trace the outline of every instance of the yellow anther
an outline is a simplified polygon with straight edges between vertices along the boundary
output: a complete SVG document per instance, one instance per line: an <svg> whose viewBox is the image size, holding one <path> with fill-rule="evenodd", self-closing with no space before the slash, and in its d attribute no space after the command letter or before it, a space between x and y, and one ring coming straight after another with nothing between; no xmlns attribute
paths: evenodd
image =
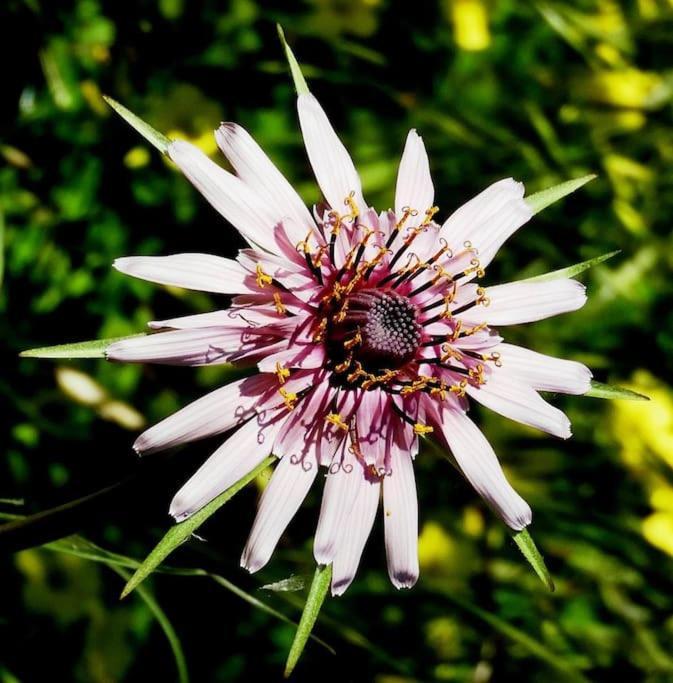
<svg viewBox="0 0 673 683"><path fill-rule="evenodd" d="M256 268L256 280L257 284L260 288L264 288L268 284L272 284L273 278L264 272L264 271L260 263Z"/></svg>
<svg viewBox="0 0 673 683"><path fill-rule="evenodd" d="M344 342L344 348L347 350L351 350L354 346L359 345L362 341L362 337L360 331L358 330L355 335L355 336L349 339Z"/></svg>
<svg viewBox="0 0 673 683"><path fill-rule="evenodd" d="M475 368L470 368L469 373L470 378L477 382L480 386L485 383L484 374L484 365L479 365Z"/></svg>
<svg viewBox="0 0 673 683"><path fill-rule="evenodd" d="M288 378L291 374L289 370L283 366L277 361L275 372L281 385L285 383L286 378Z"/></svg>
<svg viewBox="0 0 673 683"><path fill-rule="evenodd" d="M413 427L414 433L421 436L432 433L434 430L432 426L425 425L421 423L416 423Z"/></svg>
<svg viewBox="0 0 673 683"><path fill-rule="evenodd" d="M348 432L348 428L349 430L348 424L344 422L341 416L337 413L329 413L324 419L338 428Z"/></svg>
<svg viewBox="0 0 673 683"><path fill-rule="evenodd" d="M425 216L421 224L424 227L428 225L432 220L434 216L439 210L438 206L434 206L429 208L425 211Z"/></svg>
<svg viewBox="0 0 673 683"><path fill-rule="evenodd" d="M439 386L433 387L430 391L430 395L437 397L440 401L444 401L447 397L446 386L444 380L440 380Z"/></svg>
<svg viewBox="0 0 673 683"><path fill-rule="evenodd" d="M462 380L460 383L452 385L448 390L454 393L459 397L464 397L466 393L467 384L467 380Z"/></svg>
<svg viewBox="0 0 673 683"><path fill-rule="evenodd" d="M477 288L477 293L476 304L486 306L490 305L490 298L486 296L486 290L482 287Z"/></svg>
<svg viewBox="0 0 673 683"><path fill-rule="evenodd" d="M351 353L347 358L341 363L335 366L334 370L338 373L342 373L349 369L352 363L353 358Z"/></svg>
<svg viewBox="0 0 673 683"><path fill-rule="evenodd" d="M322 318L320 322L316 331L313 336L313 342L321 342L325 335L328 322L326 318Z"/></svg>
<svg viewBox="0 0 673 683"><path fill-rule="evenodd" d="M348 216L344 216L343 218L352 220L359 216L359 209L356 204L354 198L354 192L351 192L348 197L344 198L344 204L348 206L350 210L350 214Z"/></svg>
<svg viewBox="0 0 673 683"><path fill-rule="evenodd" d="M288 410L293 410L299 397L294 393L290 392L285 389L281 387L279 391L284 400L285 405Z"/></svg>
<svg viewBox="0 0 673 683"><path fill-rule="evenodd" d="M276 292L273 295L274 302L276 310L279 315L284 315L286 312L286 308L282 302L280 293Z"/></svg>

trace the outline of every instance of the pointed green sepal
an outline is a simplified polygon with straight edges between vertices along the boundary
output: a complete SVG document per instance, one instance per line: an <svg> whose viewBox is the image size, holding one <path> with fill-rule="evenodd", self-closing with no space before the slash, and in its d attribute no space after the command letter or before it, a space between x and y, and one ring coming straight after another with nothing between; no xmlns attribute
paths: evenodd
<svg viewBox="0 0 673 683"><path fill-rule="evenodd" d="M555 589L554 583L550 573L547 568L543 558L527 529L513 533L512 537L522 554L545 585L552 593Z"/></svg>
<svg viewBox="0 0 673 683"><path fill-rule="evenodd" d="M643 394L624 388L605 384L592 380L590 390L584 394L584 396L604 399L619 400L650 401L649 397Z"/></svg>
<svg viewBox="0 0 673 683"><path fill-rule="evenodd" d="M586 270L607 260L620 253L622 250L615 250L599 256L564 268L546 273L523 280L525 282L540 282L574 277Z"/></svg>
<svg viewBox="0 0 673 683"><path fill-rule="evenodd" d="M174 525L169 530L137 569L122 591L121 598L125 597L130 593L156 569L176 548L189 539L192 534L211 516L275 460L275 456L271 455L245 476L186 520Z"/></svg>
<svg viewBox="0 0 673 683"><path fill-rule="evenodd" d="M548 206L580 188L587 183L597 177L594 173L585 176L567 181L533 194L524 199L534 214L536 214Z"/></svg>
<svg viewBox="0 0 673 683"><path fill-rule="evenodd" d="M309 93L309 89L302 73L299 65L291 49L287 43L284 34L284 32L280 24L277 24L277 28L279 37L287 58L296 91L298 95L307 94Z"/></svg>
<svg viewBox="0 0 673 683"><path fill-rule="evenodd" d="M168 148L171 142L169 138L159 132L132 112L118 102L104 94L103 98L111 108L115 110L123 119L147 140L151 144L163 154L167 154Z"/></svg>
<svg viewBox="0 0 673 683"><path fill-rule="evenodd" d="M286 678L291 675L306 645L328 591L332 575L332 569L331 565L317 567L294 639L289 652L284 673Z"/></svg>
<svg viewBox="0 0 673 683"><path fill-rule="evenodd" d="M28 357L53 359L58 358L68 359L83 358L105 358L105 352L108 346L115 342L138 337L145 336L144 333L125 336L71 343L47 347L37 348L24 351L19 354L22 357Z"/></svg>

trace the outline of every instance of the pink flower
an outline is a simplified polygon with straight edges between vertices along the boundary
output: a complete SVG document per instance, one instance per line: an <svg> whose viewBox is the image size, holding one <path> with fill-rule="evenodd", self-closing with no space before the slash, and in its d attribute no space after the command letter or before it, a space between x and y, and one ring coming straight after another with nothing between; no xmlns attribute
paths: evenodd
<svg viewBox="0 0 673 683"><path fill-rule="evenodd" d="M141 454L229 431L225 441L177 493L169 511L177 521L186 519L274 453L280 459L264 495L240 563L253 573L264 566L317 477L325 482L314 546L316 562L333 565L332 593L341 595L352 582L382 497L388 572L395 587L410 587L418 580L418 509L413 467L421 436L428 435L449 449L466 478L509 527L518 531L531 523L531 508L510 486L489 443L467 415L469 397L509 418L565 439L571 435L568 418L538 395L540 390L581 395L589 389L591 372L579 363L550 357L505 343L496 329L579 309L586 301L584 287L573 279L515 283L483 288L477 282L501 245L532 216L522 184L508 178L493 184L439 223L425 145L415 130L408 134L398 173L394 209L378 213L364 200L359 175L316 98L306 91L298 97L299 119L309 159L326 202L309 211L284 177L244 129L228 122L216 131L217 142L237 174L228 173L187 142L173 141L167 154L219 213L237 228L250 245L235 260L203 254L119 258L114 266L122 272L151 282L234 296L226 310L149 323L157 333L112 344L106 353L109 360L196 366L223 362L256 366L258 373L210 393L141 434L134 446Z"/></svg>

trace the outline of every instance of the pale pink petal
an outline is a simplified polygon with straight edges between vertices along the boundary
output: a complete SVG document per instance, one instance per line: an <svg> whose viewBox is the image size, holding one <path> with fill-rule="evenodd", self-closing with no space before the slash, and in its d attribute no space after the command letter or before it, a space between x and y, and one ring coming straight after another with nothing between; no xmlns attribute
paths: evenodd
<svg viewBox="0 0 673 683"><path fill-rule="evenodd" d="M182 140L171 142L168 151L169 156L212 206L223 216L250 242L273 252L277 250L274 238L274 227L278 220L265 201L254 192L240 179L226 171L211 160L195 146Z"/></svg>
<svg viewBox="0 0 673 683"><path fill-rule="evenodd" d="M518 346L502 343L490 351L500 353L503 368L530 384L535 389L542 391L580 395L585 393L590 389L592 374L589 368L579 362L557 358L543 354Z"/></svg>
<svg viewBox="0 0 673 683"><path fill-rule="evenodd" d="M208 292L227 294L238 294L251 290L245 283L250 274L240 264L233 260L213 255L196 253L184 253L166 256L123 257L115 260L112 266L118 271L137 278L161 284Z"/></svg>
<svg viewBox="0 0 673 683"><path fill-rule="evenodd" d="M169 448L176 445L209 437L226 431L249 419L254 413L254 407L264 393L276 384L275 377L268 375L258 375L233 382L200 398L143 432L136 440L133 447L138 453L145 454Z"/></svg>
<svg viewBox="0 0 673 683"><path fill-rule="evenodd" d="M320 104L311 93L299 95L297 103L300 124L307 153L317 181L330 207L343 215L350 212L344 200L351 195L362 214L367 207L363 198L360 179L349 154L335 132Z"/></svg>
<svg viewBox="0 0 673 683"><path fill-rule="evenodd" d="M275 372L278 364L281 368L315 369L321 367L325 364L326 352L323 345L311 344L294 344L288 349L266 357L258 363L258 367L261 372Z"/></svg>
<svg viewBox="0 0 673 683"><path fill-rule="evenodd" d="M223 123L216 132L216 138L219 146L241 179L272 207L278 221L283 221L290 238L295 244L305 238L308 231L315 231L315 223L309 211L298 194L278 169L246 130L234 123ZM288 217L291 221L284 221Z"/></svg>
<svg viewBox="0 0 673 683"><path fill-rule="evenodd" d="M360 480L363 476L362 468L355 458L349 447L349 438L344 438L329 468L326 478L318 524L314 540L314 556L317 563L324 565L330 564L334 558L339 541L358 493Z"/></svg>
<svg viewBox="0 0 673 683"><path fill-rule="evenodd" d="M281 536L301 505L315 479L318 469L317 462L305 460L300 462L286 457L279 462L261 498L258 511L247 543L241 557L241 565L253 574L267 564Z"/></svg>
<svg viewBox="0 0 673 683"><path fill-rule="evenodd" d="M446 239L455 254L459 253L466 243L477 249L477 255L483 268L488 265L499 248L514 232L532 217L532 212L523 198L524 192L523 184L508 178L494 183L454 212L441 227L441 236Z"/></svg>
<svg viewBox="0 0 673 683"><path fill-rule="evenodd" d="M510 419L539 429L561 438L566 439L571 436L570 422L564 413L548 403L529 385L517 378L515 374L508 371L504 368L495 368L488 376L485 384L478 387L468 385L467 392L473 399L492 410Z"/></svg>
<svg viewBox="0 0 673 683"><path fill-rule="evenodd" d="M585 287L580 283L571 279L534 282L515 282L486 288L486 295L489 301L488 305L477 305L458 315L460 319L475 323L485 323L489 325L507 325L531 322L579 309L586 303Z"/></svg>
<svg viewBox="0 0 673 683"><path fill-rule="evenodd" d="M432 207L434 200L434 189L430 173L428 158L422 138L417 134L415 130L411 130L408 135L398 172L395 199L395 212L401 217L406 207L416 210L422 216L424 211Z"/></svg>
<svg viewBox="0 0 673 683"><path fill-rule="evenodd" d="M520 530L531 523L532 513L527 503L516 493L507 480L492 448L482 433L466 415L459 411L451 410L442 410L441 420L436 427L444 438L462 472L475 489L511 529Z"/></svg>
<svg viewBox="0 0 673 683"><path fill-rule="evenodd" d="M389 576L395 588L409 588L416 583L419 573L418 544L418 502L411 455L394 446L391 450L391 471L383 479L383 505L386 551Z"/></svg>
<svg viewBox="0 0 673 683"><path fill-rule="evenodd" d="M333 596L342 595L352 582L357 571L366 542L370 534L376 514L380 496L381 483L379 479L371 480L365 478L361 467L355 466L354 471L358 490L343 531L339 538L337 551L334 557L331 590Z"/></svg>
<svg viewBox="0 0 673 683"><path fill-rule="evenodd" d="M271 452L271 447L277 428L276 423L261 427L256 416L242 426L209 457L206 461L178 492L171 502L169 513L179 522L189 517L242 478L263 461Z"/></svg>
<svg viewBox="0 0 673 683"><path fill-rule="evenodd" d="M243 330L234 328L230 329L216 327L210 328L176 330L132 338L112 343L105 350L107 360L140 363L159 363L173 365L186 365L193 366L225 363L230 355L240 348Z"/></svg>

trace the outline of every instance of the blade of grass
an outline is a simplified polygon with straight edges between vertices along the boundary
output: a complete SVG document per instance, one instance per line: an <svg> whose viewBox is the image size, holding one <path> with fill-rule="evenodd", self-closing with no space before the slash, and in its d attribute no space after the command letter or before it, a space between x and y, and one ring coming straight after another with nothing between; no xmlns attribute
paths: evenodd
<svg viewBox="0 0 673 683"><path fill-rule="evenodd" d="M331 565L317 567L293 642L289 652L284 673L286 678L291 675L305 647L314 626L323 603L326 597L332 575Z"/></svg>
<svg viewBox="0 0 673 683"><path fill-rule="evenodd" d="M144 587L138 587L138 594L148 607L163 631L169 643L175 662L178 674L178 679L179 683L189 683L189 678L186 660L179 638L169 619L152 594ZM125 581L130 580L130 573L127 571L113 564L109 564L110 569L119 575Z"/></svg>
<svg viewBox="0 0 673 683"><path fill-rule="evenodd" d="M535 215L545 208L575 191L590 181L597 177L594 173L585 176L567 181L528 196L524 200L528 205Z"/></svg>
<svg viewBox="0 0 673 683"><path fill-rule="evenodd" d="M171 140L144 121L139 117L111 97L104 95L103 98L107 104L141 135L151 144L163 154L167 153Z"/></svg>
<svg viewBox="0 0 673 683"><path fill-rule="evenodd" d="M51 358L64 358L68 359L81 358L105 358L105 351L109 345L115 342L146 335L143 333L126 336L70 343L27 350L20 353L20 357Z"/></svg>
<svg viewBox="0 0 673 683"><path fill-rule="evenodd" d="M167 556L171 554L177 547L183 543L213 514L274 461L276 456L271 455L235 484L218 496L196 513L183 522L178 523L171 527L161 540L145 559L126 585L122 591L121 598L125 597L131 592L161 564Z"/></svg>
<svg viewBox="0 0 673 683"><path fill-rule="evenodd" d="M550 573L547 568L543 558L527 529L513 533L512 537L521 552L532 568L551 593L555 590L554 582Z"/></svg>
<svg viewBox="0 0 673 683"><path fill-rule="evenodd" d="M589 397L604 399L616 400L650 401L649 397L643 394L624 388L601 383L592 380L590 390L582 395Z"/></svg>
<svg viewBox="0 0 673 683"><path fill-rule="evenodd" d="M536 282L549 281L558 279L571 278L607 260L620 253L622 250L615 250L594 258L560 269L522 280L522 282Z"/></svg>

